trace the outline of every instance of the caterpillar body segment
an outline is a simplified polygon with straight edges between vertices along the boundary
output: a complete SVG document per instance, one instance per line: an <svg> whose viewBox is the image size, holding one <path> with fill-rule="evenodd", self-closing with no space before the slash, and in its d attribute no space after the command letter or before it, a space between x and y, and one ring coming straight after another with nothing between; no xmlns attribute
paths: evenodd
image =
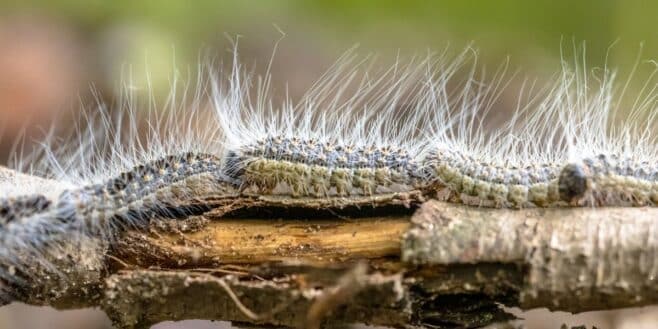
<svg viewBox="0 0 658 329"><path fill-rule="evenodd" d="M653 206L658 202L658 154L656 134L658 89L649 80L638 99L624 102L624 90L616 92L615 74L606 68L591 76L577 62L573 69L565 65L555 80L534 90L535 84L509 84L498 71L492 79L478 73L472 48L452 57L446 53L404 65L398 62L384 71L372 73L349 52L300 97L286 97L280 104L272 94L270 76L254 77L235 61L226 75L209 75L182 95L172 95L163 109L154 108L143 124L131 99L119 112L124 116L116 121L101 110L99 123L82 122L82 133L57 144L58 138L46 139L42 157L28 157L16 166L26 173L50 179L63 185L50 195L38 190L30 193L0 195L0 282L17 283L15 272L28 273L30 264L18 255L28 255L44 265L61 250L71 250L72 241L94 239L110 245L124 228L144 228L151 220L182 216L207 210L197 201L224 193L309 198L342 198L347 205L355 200L346 196L376 196L393 192L419 191L423 197L440 197L438 191L450 194L445 200L482 207ZM508 116L501 125L487 126L497 105L508 113L497 112L496 117ZM499 105L497 100L511 96L499 89L512 87L519 98ZM629 112L618 110L625 104L633 105ZM592 154L618 154L599 157Z"/></svg>
<svg viewBox="0 0 658 329"><path fill-rule="evenodd" d="M34 214L45 211L47 209L51 206L51 202L46 196L38 194L31 195L12 197L0 199L0 227L18 219L28 217Z"/></svg>
<svg viewBox="0 0 658 329"><path fill-rule="evenodd" d="M594 157L590 157L565 165L562 169L560 175L559 189L560 197L563 201L575 206L652 206L658 204L658 165L645 161L638 161L614 155L601 154Z"/></svg>
<svg viewBox="0 0 658 329"><path fill-rule="evenodd" d="M218 187L223 184L231 184L229 178L224 175L222 170L223 162L219 157L205 153L186 152L176 155L169 155L133 168L103 182L65 191L58 198L57 209L74 209L72 216L83 222L85 227L91 230L102 228L111 231L123 227L140 227L149 216L156 214L174 216L173 212L189 206L190 201L214 186Z"/></svg>
<svg viewBox="0 0 658 329"><path fill-rule="evenodd" d="M399 148L385 147L342 145L310 139L305 140L275 136L266 138L253 145L248 145L230 153L227 168L227 173L232 173L235 179L241 181L244 188L255 186L260 193L271 194L279 184L285 184L292 197L305 196L325 197L331 195L346 196L351 194L374 195L395 185L405 190L411 189L419 184L418 165L411 155Z"/></svg>
<svg viewBox="0 0 658 329"><path fill-rule="evenodd" d="M476 205L485 205L489 204L495 207L540 207L555 206L560 201L558 190L558 176L561 168L555 164L545 164L520 167L509 165L498 165L485 162L459 152L444 149L432 152L423 160L425 186L445 187L461 200L461 196L473 198Z"/></svg>

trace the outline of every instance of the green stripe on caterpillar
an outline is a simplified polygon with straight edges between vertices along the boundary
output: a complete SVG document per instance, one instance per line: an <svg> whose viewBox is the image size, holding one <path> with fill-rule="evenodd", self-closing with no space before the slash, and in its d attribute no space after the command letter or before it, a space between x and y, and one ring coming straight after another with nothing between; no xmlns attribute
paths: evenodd
<svg viewBox="0 0 658 329"><path fill-rule="evenodd" d="M254 145L247 145L228 153L226 170L246 188L256 186L259 193L271 194L280 183L287 184L289 194L294 197L303 196L325 197L331 195L346 196L352 194L374 195L381 192L390 193L392 185L398 185L398 190L409 190L417 186L420 182L417 175L418 167L412 156L400 148L388 147L341 145L309 139L305 140L274 136L259 141Z"/></svg>
<svg viewBox="0 0 658 329"><path fill-rule="evenodd" d="M454 151L446 150L439 150L430 154L423 162L426 172L424 185L439 188L446 187L452 194L452 200L473 203L478 206L509 207L519 208L524 207L544 207L561 205L558 190L558 175L560 171L560 166L556 164L541 164L523 167L518 167L511 165L494 165ZM466 200L470 197L471 201Z"/></svg>
<svg viewBox="0 0 658 329"><path fill-rule="evenodd" d="M39 201L41 190L26 191L20 186L0 187L0 198L8 200L0 209L6 224L0 229L4 244L0 250L0 278L11 278L12 266L24 271L30 265L15 261L18 250L37 255L69 245L67 238L99 237L110 242L123 226L143 228L151 214L174 217L189 205L211 194L240 191L246 198L275 195L284 200L300 197L328 200L344 199L340 206L349 206L353 197L373 199L390 192L413 192L428 197L441 197L446 191L448 201L488 207L537 207L631 205L655 205L654 177L630 170L598 172L596 166L581 160L596 154L617 154L620 159L634 159L630 168L644 168L658 159L656 133L656 90L651 79L638 97L629 101L624 90L616 92L613 72L605 68L596 75L588 74L577 61L573 69L566 66L553 82L537 88L530 82L512 90L519 98L500 107L511 108L511 113L492 113L508 83L503 69L490 78L479 74L472 49L453 56L444 53L404 65L399 62L378 72L367 71L368 62L359 62L352 52L347 54L301 96L278 102L271 89L271 77L252 77L235 59L227 73L205 75L181 95L172 94L162 110L158 106L133 104L132 96L117 112L124 117L111 119L107 111L99 110L100 120L85 123L70 139L53 137L43 142L43 154L16 161L22 171L64 183L66 192L47 196L44 203ZM148 108L146 124L139 124L140 108ZM9 201L15 195L26 195L25 202ZM503 124L487 125L490 120L503 117ZM622 104L632 104L628 112L620 110ZM336 207L328 201L322 207Z"/></svg>
<svg viewBox="0 0 658 329"><path fill-rule="evenodd" d="M554 206L559 201L557 181L560 166L554 165L531 166L522 168L491 165L453 151L433 152L424 158L413 157L399 148L383 147L345 146L311 140L290 139L282 137L270 137L251 145L244 146L237 151L229 152L227 170L236 181L240 181L244 189L255 186L258 193L271 194L278 185L286 185L287 189L279 193L288 193L293 197L305 196L324 197L332 195L345 196L351 194L373 195L379 193L389 193L394 184L398 191L418 190L425 191L448 188L456 195L464 194L481 199L479 205L490 205L498 207Z"/></svg>

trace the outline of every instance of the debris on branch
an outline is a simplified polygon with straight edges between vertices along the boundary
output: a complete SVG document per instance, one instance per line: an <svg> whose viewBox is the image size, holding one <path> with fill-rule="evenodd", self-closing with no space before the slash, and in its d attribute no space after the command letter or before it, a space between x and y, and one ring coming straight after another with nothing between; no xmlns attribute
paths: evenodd
<svg viewBox="0 0 658 329"><path fill-rule="evenodd" d="M119 328L147 328L159 322L192 319L225 320L243 325L316 328L361 323L402 328L473 328L514 319L502 306L513 306L527 309L539 307L576 312L658 304L656 277L658 273L658 208L577 208L508 210L470 207L425 199L418 193L384 195L376 200L360 197L347 200L324 200L322 205L312 199L229 195L198 201L212 209L201 215L175 220L154 218L148 231L127 231L112 245L93 240L78 242L65 254L78 256L56 260L55 265L66 268L68 282L44 274L22 292L25 302L62 308L101 307ZM348 206L322 210L339 202Z"/></svg>

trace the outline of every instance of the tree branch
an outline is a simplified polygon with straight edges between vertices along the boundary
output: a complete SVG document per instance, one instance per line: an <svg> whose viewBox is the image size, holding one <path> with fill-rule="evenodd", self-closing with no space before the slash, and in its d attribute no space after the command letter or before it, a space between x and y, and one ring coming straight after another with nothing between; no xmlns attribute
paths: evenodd
<svg viewBox="0 0 658 329"><path fill-rule="evenodd" d="M526 308L542 307L573 312L655 304L658 300L656 251L658 242L658 208L580 209L524 209L520 210L482 209L434 201L424 202L423 195L415 193L385 195L375 199L364 197L313 199L238 195L234 192L197 201L213 209L203 214L182 220L154 220L149 232L127 231L110 249L101 241L85 241L63 251L69 257L54 263L70 273L64 281L44 275L25 292L25 302L62 308L101 307L120 328L145 328L162 321L200 318L270 326L313 327L359 322L396 327L476 327L513 318L498 305Z"/></svg>
<svg viewBox="0 0 658 329"><path fill-rule="evenodd" d="M424 204L420 211L414 215L412 228L406 233L403 244L402 261L421 265L429 265L462 263L475 264L483 262L504 263L517 263L525 268L525 275L517 306L524 308L542 307L573 312L647 305L658 301L658 208L617 208L529 209L524 211L476 209L431 201Z"/></svg>

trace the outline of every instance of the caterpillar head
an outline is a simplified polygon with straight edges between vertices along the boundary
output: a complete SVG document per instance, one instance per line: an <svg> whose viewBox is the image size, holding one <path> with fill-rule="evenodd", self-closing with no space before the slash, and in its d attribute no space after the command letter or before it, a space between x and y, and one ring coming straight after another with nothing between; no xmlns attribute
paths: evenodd
<svg viewBox="0 0 658 329"><path fill-rule="evenodd" d="M566 165L561 169L558 181L559 196L561 200L571 203L578 201L584 196L588 188L588 180L585 168L582 164L572 163Z"/></svg>

